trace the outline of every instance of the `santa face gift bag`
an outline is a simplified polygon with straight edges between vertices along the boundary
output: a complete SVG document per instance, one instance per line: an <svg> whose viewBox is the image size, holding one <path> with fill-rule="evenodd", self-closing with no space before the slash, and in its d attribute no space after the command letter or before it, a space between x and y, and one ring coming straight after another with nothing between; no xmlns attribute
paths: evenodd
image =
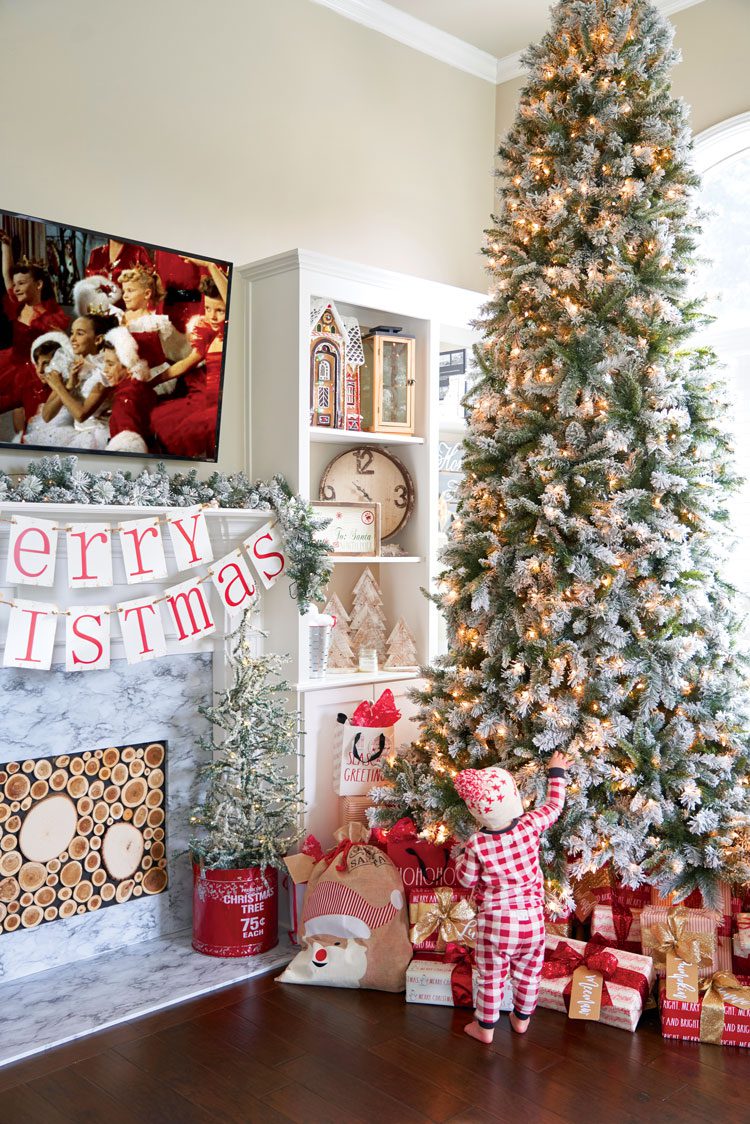
<svg viewBox="0 0 750 1124"><path fill-rule="evenodd" d="M302 949L279 978L280 982L382 990L398 992L405 989L405 973L412 956L402 882L398 872L389 858L379 848L347 840L316 865L307 884L299 937Z"/></svg>

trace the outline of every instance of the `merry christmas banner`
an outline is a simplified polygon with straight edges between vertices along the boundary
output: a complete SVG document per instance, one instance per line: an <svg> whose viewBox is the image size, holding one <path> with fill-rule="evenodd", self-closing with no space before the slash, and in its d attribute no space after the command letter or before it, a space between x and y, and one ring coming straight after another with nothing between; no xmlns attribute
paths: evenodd
<svg viewBox="0 0 750 1124"><path fill-rule="evenodd" d="M0 599L11 608L2 666L46 670L50 669L59 618L65 618L65 670L80 671L109 668L110 661L111 621L117 617L128 663L137 663L167 655L165 619L173 626L178 647L186 646L216 631L209 595L212 586L232 619L259 600L258 583L269 590L286 570L286 557L277 519L267 522L219 560L214 560L203 505L123 522L116 525L101 522L60 524L43 519L17 515L1 521L11 523L5 584L43 589L54 586L59 540L65 535L68 587L72 590L113 588L113 538L118 540L127 585L163 582L169 579L162 528L167 527L177 572L191 576L167 587L161 595L137 596L114 605L60 606L32 599Z"/></svg>

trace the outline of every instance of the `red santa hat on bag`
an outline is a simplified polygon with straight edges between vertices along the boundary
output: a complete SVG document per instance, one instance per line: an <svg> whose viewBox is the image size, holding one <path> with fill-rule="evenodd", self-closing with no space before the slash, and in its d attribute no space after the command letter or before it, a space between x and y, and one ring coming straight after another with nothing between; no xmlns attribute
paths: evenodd
<svg viewBox="0 0 750 1124"><path fill-rule="evenodd" d="M369 939L373 930L389 923L404 905L403 894L398 889L392 892L387 904L379 907L371 905L363 896L344 884L330 880L319 882L313 891L305 900L303 910L304 934L306 938L321 935L350 939L354 938Z"/></svg>
<svg viewBox="0 0 750 1124"><path fill-rule="evenodd" d="M454 785L458 794L464 801L469 811L479 824L491 831L503 830L524 813L523 804L514 779L509 772L496 766L492 766L480 770L468 769L459 772L454 779Z"/></svg>

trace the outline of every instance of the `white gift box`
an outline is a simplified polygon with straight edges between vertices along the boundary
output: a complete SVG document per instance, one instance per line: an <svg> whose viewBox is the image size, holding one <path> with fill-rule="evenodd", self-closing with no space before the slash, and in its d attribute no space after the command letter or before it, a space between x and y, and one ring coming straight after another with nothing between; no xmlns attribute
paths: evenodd
<svg viewBox="0 0 750 1124"><path fill-rule="evenodd" d="M451 979L453 971L457 966L455 962L414 958L411 962L406 972L406 1002L411 1003L450 1006L454 1006ZM509 980L506 980L501 1001L501 1011L509 1011L513 1009L512 989ZM477 969L472 969L472 1001L475 1005L478 983Z"/></svg>
<svg viewBox="0 0 750 1124"><path fill-rule="evenodd" d="M604 981L612 1000L612 1005L601 1006L599 1022L611 1026L634 1032L643 1010L643 1002L637 989L607 981ZM637 973L645 979L649 991L654 987L655 973L651 957L612 948L607 948L617 959L618 967ZM539 999L540 1006L559 1011L567 1014L564 992L572 977L563 977L551 979L542 978ZM547 934L544 946L548 952L554 950L561 941L568 944L582 955L587 943Z"/></svg>

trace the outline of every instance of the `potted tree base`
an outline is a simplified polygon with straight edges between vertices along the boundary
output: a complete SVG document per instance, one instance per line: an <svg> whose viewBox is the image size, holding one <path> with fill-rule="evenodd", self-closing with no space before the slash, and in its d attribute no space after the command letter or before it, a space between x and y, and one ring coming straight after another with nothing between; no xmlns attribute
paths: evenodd
<svg viewBox="0 0 750 1124"><path fill-rule="evenodd" d="M278 943L278 869L297 834L300 796L290 762L297 753L299 715L287 707L288 685L279 678L282 659L275 655L253 655L253 639L264 635L251 628L246 616L237 631L230 661L232 685L211 705L198 708L213 726L212 734L201 739L200 747L211 754L211 759L200 768L206 791L190 817L197 832L190 842L193 865L193 949L217 957L247 957L268 951ZM222 732L219 745L213 735Z"/></svg>

